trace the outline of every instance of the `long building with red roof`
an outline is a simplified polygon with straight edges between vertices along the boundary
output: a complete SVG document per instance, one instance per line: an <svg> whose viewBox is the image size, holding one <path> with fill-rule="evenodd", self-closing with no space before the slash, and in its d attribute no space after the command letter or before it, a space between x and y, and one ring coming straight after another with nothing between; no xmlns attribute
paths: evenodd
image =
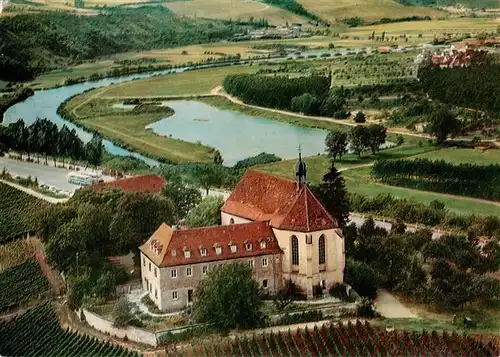
<svg viewBox="0 0 500 357"><path fill-rule="evenodd" d="M333 283L342 282L345 264L345 256L343 236L337 222L324 208L305 183L306 173L305 165L300 158L297 167L297 182L251 170L247 171L221 208L221 225L217 226L189 229L175 229L164 224L139 248L141 252L141 268L143 287L161 310L179 310L191 304L196 286L213 268L230 261L240 261L252 267L253 277L262 287L272 293L278 290L284 279L292 279L310 299L313 295L313 287L318 286L327 290Z"/></svg>
<svg viewBox="0 0 500 357"><path fill-rule="evenodd" d="M100 191L108 189L120 189L126 192L135 192L155 194L159 194L163 189L167 183L163 178L157 175L140 175L107 182L103 182L95 184L92 187L94 191Z"/></svg>

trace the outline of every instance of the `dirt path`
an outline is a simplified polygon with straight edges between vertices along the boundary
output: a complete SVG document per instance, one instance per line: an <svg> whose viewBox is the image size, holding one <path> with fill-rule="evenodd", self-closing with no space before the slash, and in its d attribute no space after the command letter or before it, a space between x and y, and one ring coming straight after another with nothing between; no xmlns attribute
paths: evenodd
<svg viewBox="0 0 500 357"><path fill-rule="evenodd" d="M379 289L375 302L376 310L383 316L387 318L418 318L418 316L411 311L407 307L397 300L397 298L384 289Z"/></svg>

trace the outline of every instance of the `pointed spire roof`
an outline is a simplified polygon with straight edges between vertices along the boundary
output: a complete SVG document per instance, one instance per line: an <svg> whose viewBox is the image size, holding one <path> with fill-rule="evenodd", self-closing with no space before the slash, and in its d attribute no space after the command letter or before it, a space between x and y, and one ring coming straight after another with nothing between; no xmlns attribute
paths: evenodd
<svg viewBox="0 0 500 357"><path fill-rule="evenodd" d="M307 186L302 186L293 203L284 206L283 211L276 214L270 222L270 225L278 229L305 232L310 232L328 229L333 229L338 228L338 222L333 218L329 214Z"/></svg>

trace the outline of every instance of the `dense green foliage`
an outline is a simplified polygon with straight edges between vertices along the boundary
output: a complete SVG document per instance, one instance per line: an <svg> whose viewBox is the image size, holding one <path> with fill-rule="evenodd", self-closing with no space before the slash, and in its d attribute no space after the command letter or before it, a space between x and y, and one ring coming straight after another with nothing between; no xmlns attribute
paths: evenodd
<svg viewBox="0 0 500 357"><path fill-rule="evenodd" d="M259 24L243 25L236 22L197 19L177 18L164 6L129 8L117 8L105 10L102 14L94 16L77 16L63 12L47 12L7 17L0 19L0 31L3 35L0 44L0 79L16 81L30 78L44 71L80 61L120 52L179 46L195 43L214 42L225 39L231 39L235 33L240 33Z"/></svg>
<svg viewBox="0 0 500 357"><path fill-rule="evenodd" d="M306 10L300 3L295 0L263 0L263 2L274 6L279 7L285 10L314 21L323 22L319 17L312 13Z"/></svg>
<svg viewBox="0 0 500 357"><path fill-rule="evenodd" d="M95 337L91 337L66 330L61 328L56 313L50 305L46 304L29 310L23 314L7 322L0 322L0 354L13 357L56 356L100 356L105 357L120 356L133 357L140 355L136 352L128 351L119 346L97 340Z"/></svg>
<svg viewBox="0 0 500 357"><path fill-rule="evenodd" d="M242 328L250 328L260 325L263 321L263 317L260 310L262 303L259 285L252 277L252 269L243 263L227 263L210 272L208 278L201 281L198 286L195 292L195 301L193 307L193 315L197 321L211 323L220 329L224 330L228 330L235 327Z"/></svg>
<svg viewBox="0 0 500 357"><path fill-rule="evenodd" d="M315 97L317 102L321 103L327 95L330 87L331 79L330 77L316 75L304 77L290 78L284 76L270 77L259 75L251 75L244 74L240 75L233 75L226 77L223 83L224 89L229 93L240 98L247 103L267 107L283 109L292 109L292 98L307 94Z"/></svg>
<svg viewBox="0 0 500 357"><path fill-rule="evenodd" d="M417 223L429 226L441 226L466 232L468 231L475 235L494 235L500 238L500 217L495 216L458 215L448 212L442 203L438 201L434 201L427 205L410 200L397 198L389 194L380 194L374 197L370 197L349 193L349 204L352 211L364 213L370 213L410 223Z"/></svg>
<svg viewBox="0 0 500 357"><path fill-rule="evenodd" d="M88 143L84 144L77 134L75 129L70 130L65 124L59 130L56 124L47 119L36 119L30 126L26 126L23 120L19 120L4 127L0 127L0 142L3 142L6 150L14 150L20 153L26 153L29 161L31 153L43 154L47 164L47 157L52 156L55 162L57 157L63 158L67 157L73 160L80 160L85 161L94 166L101 164L103 150L102 139L96 132Z"/></svg>
<svg viewBox="0 0 500 357"><path fill-rule="evenodd" d="M259 154L258 155L241 160L236 163L233 167L235 169L243 169L248 168L252 166L271 163L274 162L281 161L281 158L273 154L265 153L267 152L263 152Z"/></svg>
<svg viewBox="0 0 500 357"><path fill-rule="evenodd" d="M382 160L375 163L372 168L372 176L377 179L385 183L392 185L433 191L468 196L478 197L491 200L500 200L500 165L493 165L485 166L469 164L462 164L456 165L443 161L433 161L426 159L418 159L414 160Z"/></svg>
<svg viewBox="0 0 500 357"><path fill-rule="evenodd" d="M300 357L323 356L340 356L344 357L369 356L399 357L404 356L474 356L491 357L495 356L494 351L467 335L460 336L456 332L450 333L444 332L440 334L435 331L429 332L390 332L372 326L367 322L359 322L354 323L350 322L324 325L319 328L267 333L252 336L240 335L227 339L222 343L218 342L208 346L200 343L194 348L193 355L210 357L219 356L245 357L250 356L291 356Z"/></svg>
<svg viewBox="0 0 500 357"><path fill-rule="evenodd" d="M427 91L431 98L447 103L463 107L479 109L496 113L500 112L500 64L489 63L485 63L480 65L473 65L466 67L447 68L431 67L425 68L419 71L419 78L423 89Z"/></svg>
<svg viewBox="0 0 500 357"><path fill-rule="evenodd" d="M220 225L220 210L224 202L223 196L206 196L200 203L190 210L186 217L185 221L185 225L190 228L211 226Z"/></svg>
<svg viewBox="0 0 500 357"><path fill-rule="evenodd" d="M5 94L0 97L0 124L3 120L3 116L7 109L11 106L19 102L23 101L34 94L34 91L30 88L24 88L24 87L11 94Z"/></svg>
<svg viewBox="0 0 500 357"><path fill-rule="evenodd" d="M47 297L50 290L50 286L36 261L30 259L19 265L12 267L0 274L0 311L16 306L29 301L38 299L42 297Z"/></svg>
<svg viewBox="0 0 500 357"><path fill-rule="evenodd" d="M404 5L422 5L420 6L438 5L442 6L445 5L449 5L460 4L472 8L498 8L498 0L396 0L400 3Z"/></svg>
<svg viewBox="0 0 500 357"><path fill-rule="evenodd" d="M48 203L25 193L6 184L0 183L0 243L5 243L20 234L27 232L39 231L39 218L42 213L49 205Z"/></svg>

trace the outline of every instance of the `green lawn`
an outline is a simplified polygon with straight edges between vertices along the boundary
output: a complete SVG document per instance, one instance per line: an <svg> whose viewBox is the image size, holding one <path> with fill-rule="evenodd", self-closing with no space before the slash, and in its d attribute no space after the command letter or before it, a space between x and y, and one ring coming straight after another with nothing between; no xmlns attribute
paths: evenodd
<svg viewBox="0 0 500 357"><path fill-rule="evenodd" d="M208 69L189 71L183 73L158 76L119 84L109 87L104 95L106 97L147 97L189 94L189 95L206 94L210 93L212 89L221 85L225 77L232 74L247 73L252 73L257 71L261 67L253 66L239 66L232 66Z"/></svg>
<svg viewBox="0 0 500 357"><path fill-rule="evenodd" d="M496 149L491 149L485 152L481 152L477 150L472 149L454 148L447 148L442 150L426 153L418 156L418 158L423 158L431 160L444 160L456 164L467 163L479 165L500 164L500 150Z"/></svg>

